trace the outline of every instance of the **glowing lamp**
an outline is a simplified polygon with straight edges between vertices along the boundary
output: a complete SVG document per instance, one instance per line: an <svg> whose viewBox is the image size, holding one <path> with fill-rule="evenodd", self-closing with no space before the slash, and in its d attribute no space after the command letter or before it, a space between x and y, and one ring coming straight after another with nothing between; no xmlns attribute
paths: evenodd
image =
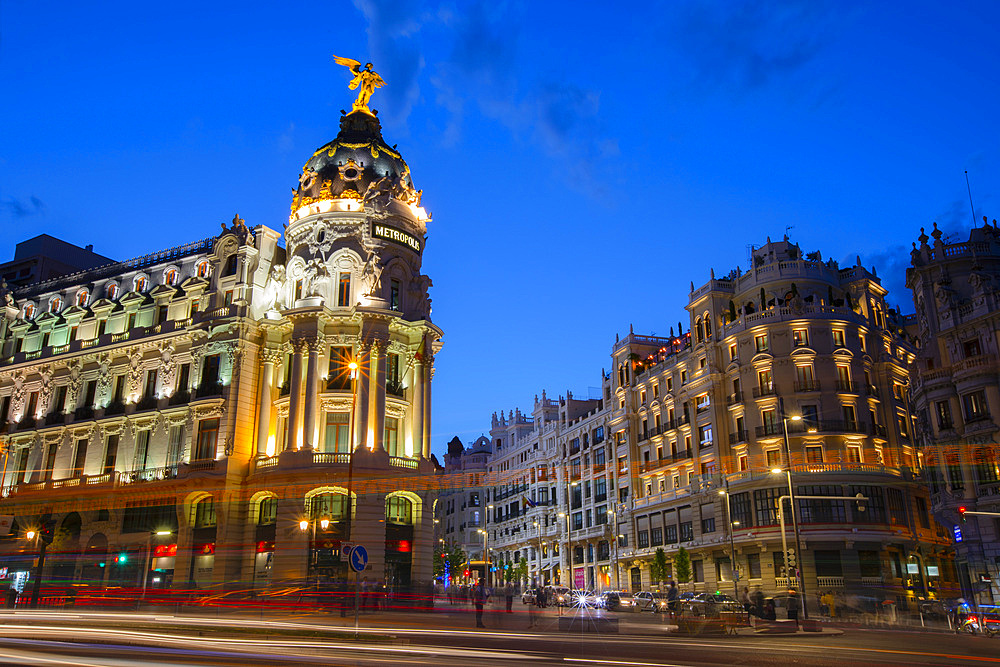
<svg viewBox="0 0 1000 667"><path fill-rule="evenodd" d="M302 520L299 522L299 526L300 530L305 531L308 529L309 524L307 520Z"/></svg>
<svg viewBox="0 0 1000 667"><path fill-rule="evenodd" d="M32 540L36 537L36 532L32 530L31 530L26 533L26 537L28 540Z"/></svg>
<svg viewBox="0 0 1000 667"><path fill-rule="evenodd" d="M326 530L328 527L330 522L328 518L324 518L320 520L320 525L323 530Z"/></svg>

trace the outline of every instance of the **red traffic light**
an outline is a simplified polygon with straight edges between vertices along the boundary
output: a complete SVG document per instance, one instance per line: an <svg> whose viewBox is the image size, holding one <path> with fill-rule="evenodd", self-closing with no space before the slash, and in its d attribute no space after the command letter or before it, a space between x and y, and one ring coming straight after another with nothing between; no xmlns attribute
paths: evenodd
<svg viewBox="0 0 1000 667"><path fill-rule="evenodd" d="M965 506L962 506L958 508L958 512L960 515L964 515L966 513L967 509Z"/></svg>

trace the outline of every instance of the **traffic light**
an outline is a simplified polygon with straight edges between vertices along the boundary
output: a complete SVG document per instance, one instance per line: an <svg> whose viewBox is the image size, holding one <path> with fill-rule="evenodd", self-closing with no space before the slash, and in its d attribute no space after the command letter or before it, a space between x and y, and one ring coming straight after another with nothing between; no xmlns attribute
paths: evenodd
<svg viewBox="0 0 1000 667"><path fill-rule="evenodd" d="M786 561L789 572L787 576L791 576L791 572L795 570L796 566L796 556L794 548L788 548L786 556Z"/></svg>
<svg viewBox="0 0 1000 667"><path fill-rule="evenodd" d="M858 512L865 512L866 508L864 500L865 496L861 493L856 493L857 502L857 508Z"/></svg>
<svg viewBox="0 0 1000 667"><path fill-rule="evenodd" d="M470 571L469 569L465 569L464 571L464 575L467 579L470 575Z"/></svg>
<svg viewBox="0 0 1000 667"><path fill-rule="evenodd" d="M120 565L124 565L128 562L128 557L127 553L122 552L116 558L116 563Z"/></svg>
<svg viewBox="0 0 1000 667"><path fill-rule="evenodd" d="M966 517L967 507L961 505L958 509L959 516L962 522L965 523L966 521Z"/></svg>

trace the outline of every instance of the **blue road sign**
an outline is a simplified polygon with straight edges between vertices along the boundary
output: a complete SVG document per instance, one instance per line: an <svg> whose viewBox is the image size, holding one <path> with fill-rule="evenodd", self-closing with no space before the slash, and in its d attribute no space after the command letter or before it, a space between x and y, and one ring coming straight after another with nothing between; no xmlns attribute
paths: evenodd
<svg viewBox="0 0 1000 667"><path fill-rule="evenodd" d="M356 572L361 572L366 568L368 561L368 556L367 551L364 546L357 545L351 550L349 560L351 568Z"/></svg>

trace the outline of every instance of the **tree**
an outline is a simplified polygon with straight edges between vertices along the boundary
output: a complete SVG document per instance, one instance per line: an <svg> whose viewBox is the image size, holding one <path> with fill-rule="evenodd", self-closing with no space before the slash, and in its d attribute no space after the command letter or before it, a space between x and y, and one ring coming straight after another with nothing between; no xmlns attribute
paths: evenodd
<svg viewBox="0 0 1000 667"><path fill-rule="evenodd" d="M439 543L435 553L433 570L434 576L443 576L446 571L453 577L458 576L462 567L466 561L466 555L463 549L452 541L445 543Z"/></svg>
<svg viewBox="0 0 1000 667"><path fill-rule="evenodd" d="M526 582L528 573L528 563L526 557L522 556L517 566L515 574L515 579L519 582Z"/></svg>
<svg viewBox="0 0 1000 667"><path fill-rule="evenodd" d="M674 574L676 579L679 583L687 583L691 578L691 563L689 554L684 547L680 547L674 562L675 570Z"/></svg>
<svg viewBox="0 0 1000 667"><path fill-rule="evenodd" d="M650 565L650 572L651 580L659 583L662 588L664 580L667 578L670 569L665 552L662 547L656 549L655 553Z"/></svg>

